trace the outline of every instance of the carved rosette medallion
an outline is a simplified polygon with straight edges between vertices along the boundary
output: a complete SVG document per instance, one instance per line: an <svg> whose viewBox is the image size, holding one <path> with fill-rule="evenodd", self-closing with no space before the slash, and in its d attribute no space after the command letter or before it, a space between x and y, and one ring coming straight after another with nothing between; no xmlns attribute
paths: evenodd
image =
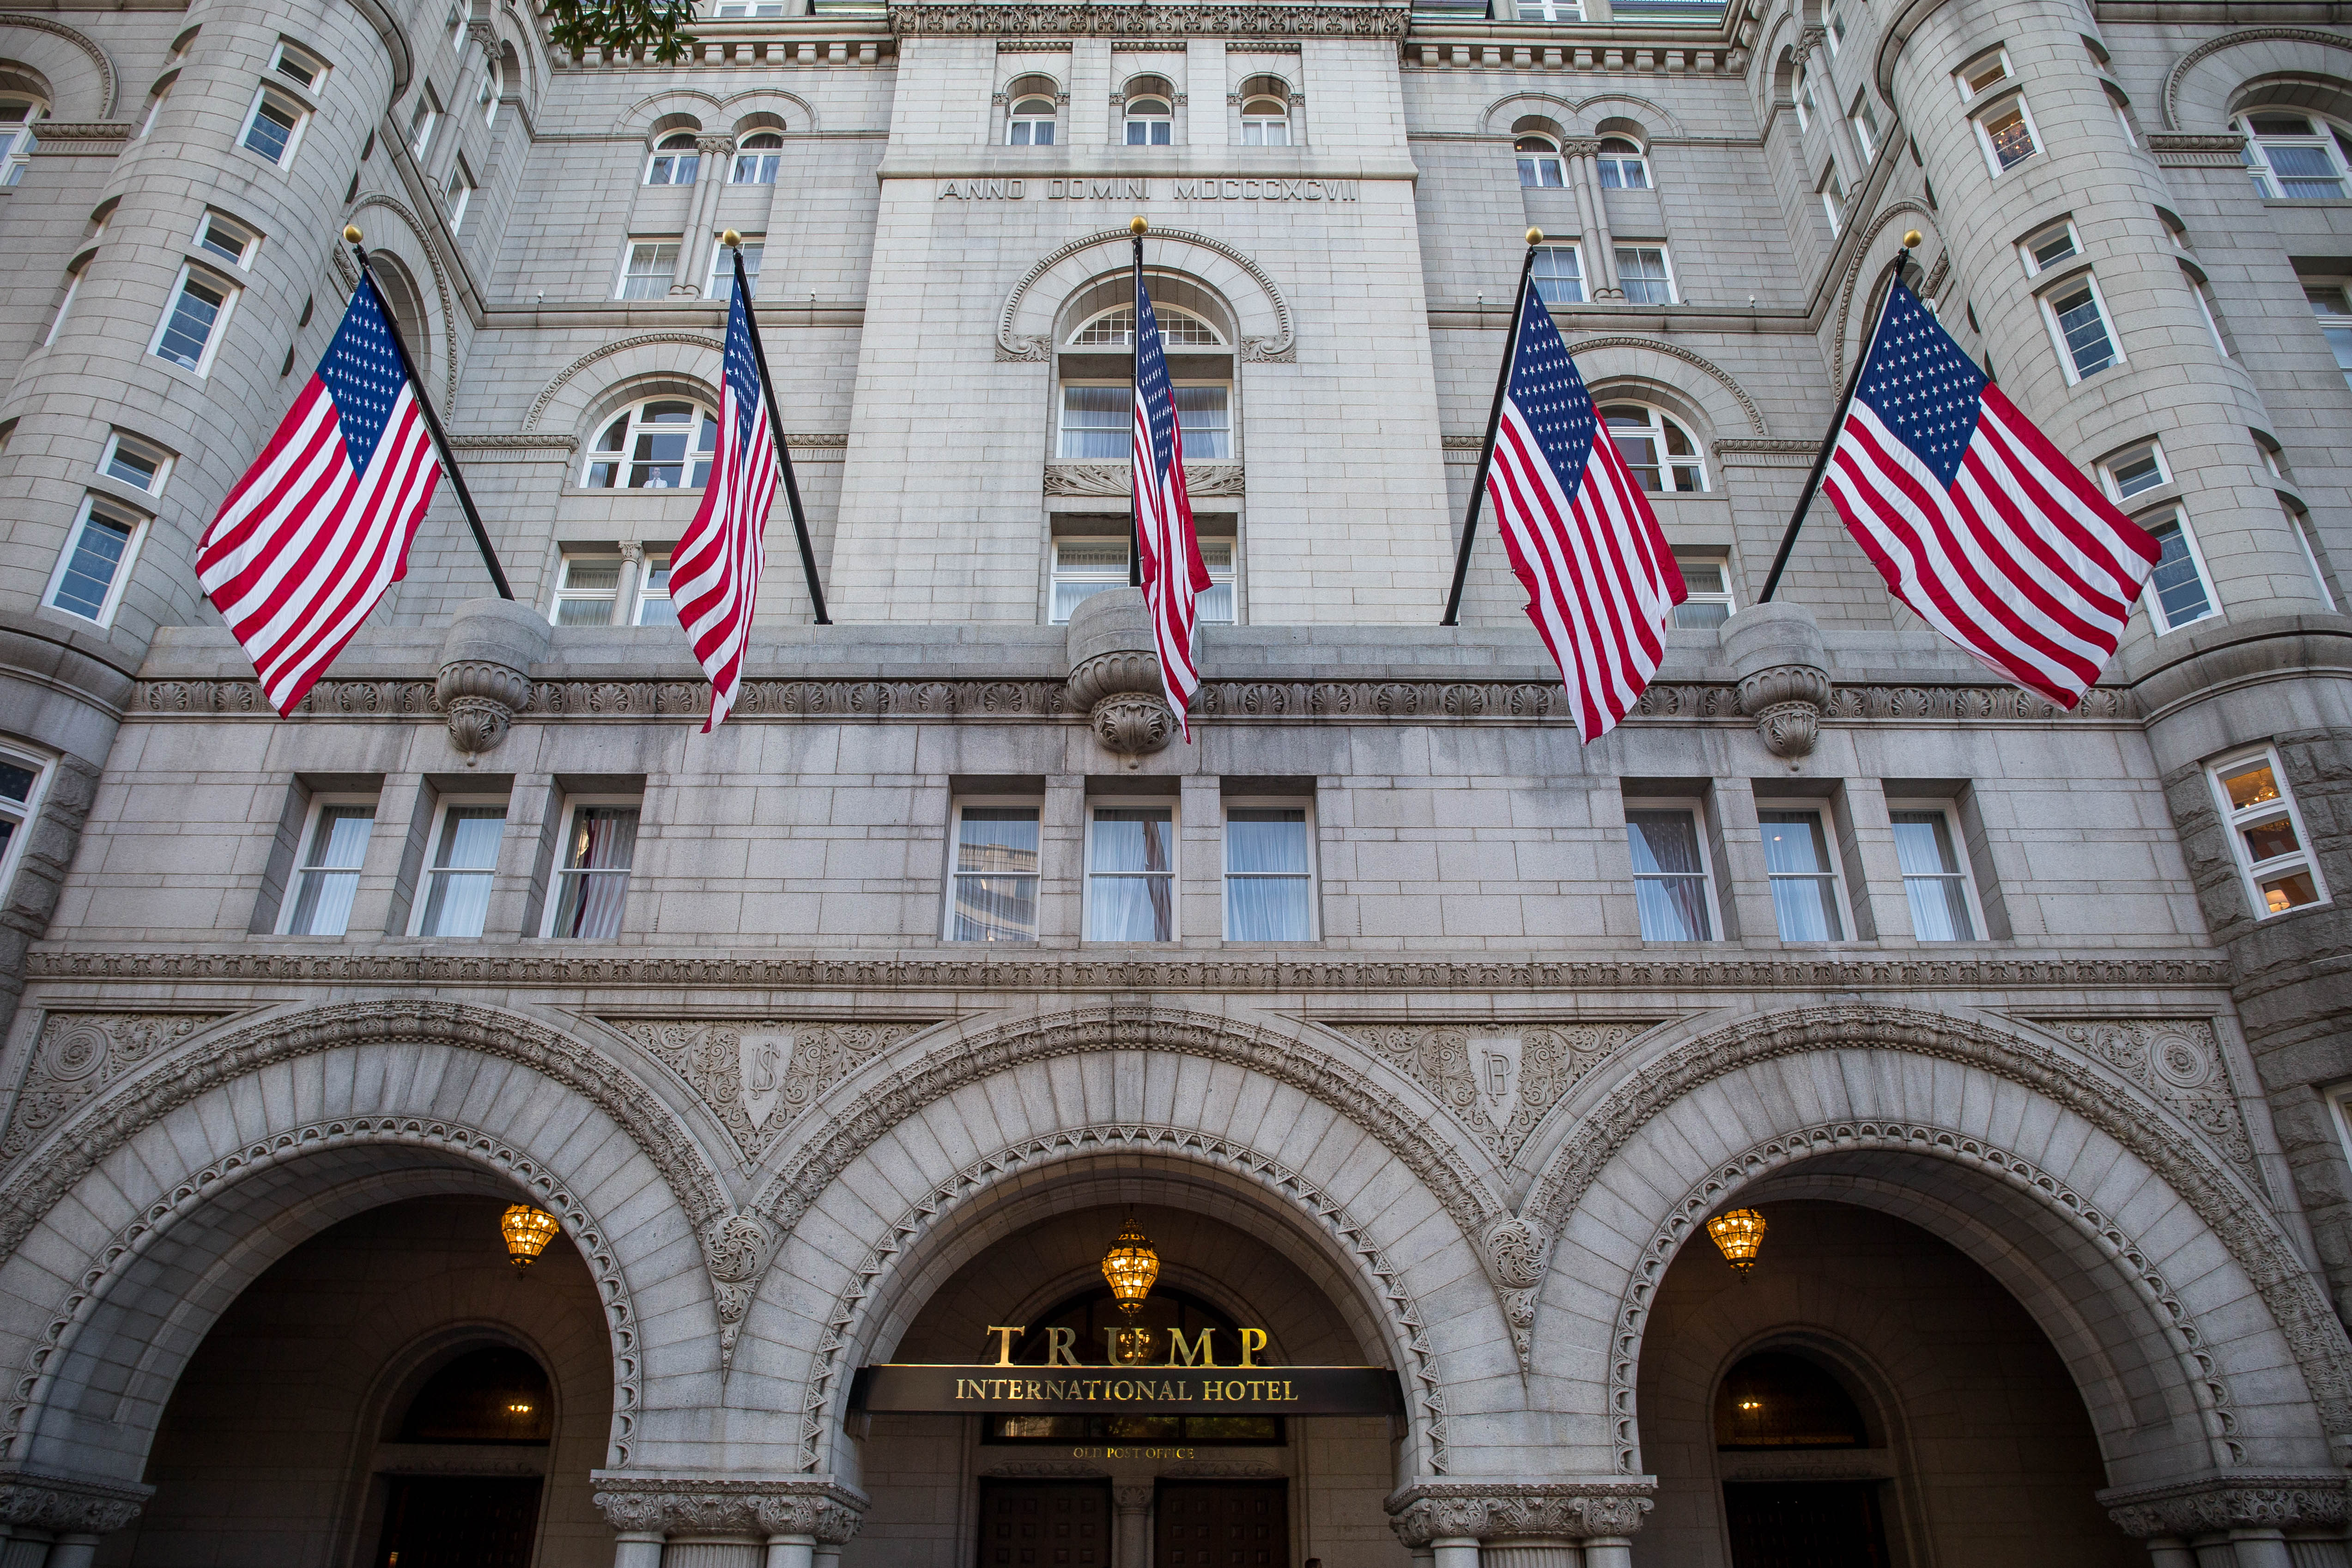
<svg viewBox="0 0 2352 1568"><path fill-rule="evenodd" d="M709 1227L701 1238L707 1269L710 1275L719 1320L722 1370L730 1366L741 1325L761 1279L772 1257L780 1238L773 1228L757 1217L739 1213L729 1216Z"/></svg>
<svg viewBox="0 0 2352 1568"><path fill-rule="evenodd" d="M2267 1192L2213 1024L2206 1019L2028 1019L2136 1082L2204 1136L2260 1192Z"/></svg>
<svg viewBox="0 0 2352 1568"><path fill-rule="evenodd" d="M1547 1270L1551 1237L1542 1225L1519 1216L1504 1216L1488 1224L1478 1235L1480 1259L1496 1287L1512 1333L1514 1344L1523 1374L1531 1369L1532 1331L1538 1295Z"/></svg>
<svg viewBox="0 0 2352 1568"><path fill-rule="evenodd" d="M16 1106L0 1143L0 1159L12 1159L25 1153L46 1133L113 1082L174 1048L223 1013L158 1014L97 1012L51 1012L45 1017Z"/></svg>
<svg viewBox="0 0 2352 1568"><path fill-rule="evenodd" d="M667 1065L689 1084L728 1130L747 1166L756 1161L818 1097L880 1052L932 1026L937 1019L874 1023L786 1019L655 1019L607 1018L601 1020Z"/></svg>

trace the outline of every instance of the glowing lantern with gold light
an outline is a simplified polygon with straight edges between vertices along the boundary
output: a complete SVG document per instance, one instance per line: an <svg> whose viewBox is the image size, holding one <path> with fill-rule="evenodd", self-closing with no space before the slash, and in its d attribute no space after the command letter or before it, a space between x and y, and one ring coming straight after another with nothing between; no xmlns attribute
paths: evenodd
<svg viewBox="0 0 2352 1568"><path fill-rule="evenodd" d="M1743 1274L1753 1268L1768 1225L1759 1211L1743 1208L1727 1211L1709 1220L1706 1226L1707 1231L1733 1270Z"/></svg>
<svg viewBox="0 0 2352 1568"><path fill-rule="evenodd" d="M1100 1268L1117 1303L1129 1321L1129 1326L1112 1332L1115 1357L1123 1364L1140 1364L1150 1353L1153 1331L1136 1321L1159 1271L1160 1260L1147 1237L1129 1217L1104 1258Z"/></svg>
<svg viewBox="0 0 2352 1568"><path fill-rule="evenodd" d="M552 1215L528 1205L517 1204L507 1209L501 1218L500 1226L510 1260L518 1270L527 1270L539 1257L559 1231L559 1223Z"/></svg>

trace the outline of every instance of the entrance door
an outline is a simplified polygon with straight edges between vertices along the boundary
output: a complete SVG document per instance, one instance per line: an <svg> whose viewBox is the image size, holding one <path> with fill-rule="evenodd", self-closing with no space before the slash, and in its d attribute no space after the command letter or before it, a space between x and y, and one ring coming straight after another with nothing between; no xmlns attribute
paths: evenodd
<svg viewBox="0 0 2352 1568"><path fill-rule="evenodd" d="M1108 1482L1004 1482L983 1480L981 1502L981 1568L1110 1568L1112 1551L1110 1494Z"/></svg>
<svg viewBox="0 0 2352 1568"><path fill-rule="evenodd" d="M529 1568L542 1483L537 1479L411 1478L393 1478L375 1568Z"/></svg>
<svg viewBox="0 0 2352 1568"><path fill-rule="evenodd" d="M1724 1488L1734 1568L1885 1568L1888 1561L1875 1482L1823 1482L1792 1483L1727 1483Z"/></svg>
<svg viewBox="0 0 2352 1568"><path fill-rule="evenodd" d="M1258 1482L1161 1482L1157 1491L1153 1568L1289 1568L1286 1480Z"/></svg>

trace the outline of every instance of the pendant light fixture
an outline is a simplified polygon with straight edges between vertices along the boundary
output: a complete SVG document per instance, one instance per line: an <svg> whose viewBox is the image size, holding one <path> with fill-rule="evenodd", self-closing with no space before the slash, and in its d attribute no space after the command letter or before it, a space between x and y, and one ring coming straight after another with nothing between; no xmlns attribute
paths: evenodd
<svg viewBox="0 0 2352 1568"><path fill-rule="evenodd" d="M1748 1207L1727 1211L1709 1220L1706 1228L1734 1271L1744 1275L1754 1267L1767 1227L1766 1219L1759 1211Z"/></svg>
<svg viewBox="0 0 2352 1568"><path fill-rule="evenodd" d="M1128 1319L1128 1326L1110 1331L1113 1358L1123 1364L1139 1364L1149 1357L1153 1336L1152 1331L1136 1321L1159 1272L1160 1260L1147 1236L1135 1222L1131 1212L1102 1260L1101 1270L1118 1307Z"/></svg>
<svg viewBox="0 0 2352 1568"><path fill-rule="evenodd" d="M518 1271L527 1270L559 1232L560 1224L551 1214L528 1205L518 1204L509 1207L501 1217L500 1228L510 1260Z"/></svg>

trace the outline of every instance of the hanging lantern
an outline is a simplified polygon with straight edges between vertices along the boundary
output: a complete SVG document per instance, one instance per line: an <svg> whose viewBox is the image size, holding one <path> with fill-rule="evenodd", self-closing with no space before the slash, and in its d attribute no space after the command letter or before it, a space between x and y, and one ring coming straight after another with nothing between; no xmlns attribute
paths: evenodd
<svg viewBox="0 0 2352 1568"><path fill-rule="evenodd" d="M517 1204L507 1209L501 1218L500 1228L510 1260L519 1271L526 1270L534 1262L560 1230L559 1223L552 1215L528 1205Z"/></svg>
<svg viewBox="0 0 2352 1568"><path fill-rule="evenodd" d="M1128 1316L1128 1327L1110 1331L1113 1360L1124 1364L1139 1364L1150 1355L1153 1331L1136 1321L1159 1271L1159 1256L1130 1215L1102 1260L1101 1270L1121 1312Z"/></svg>
<svg viewBox="0 0 2352 1568"><path fill-rule="evenodd" d="M1726 1212L1709 1220L1706 1225L1707 1231L1732 1269L1742 1275L1753 1268L1767 1226L1765 1218L1758 1210L1743 1208Z"/></svg>

